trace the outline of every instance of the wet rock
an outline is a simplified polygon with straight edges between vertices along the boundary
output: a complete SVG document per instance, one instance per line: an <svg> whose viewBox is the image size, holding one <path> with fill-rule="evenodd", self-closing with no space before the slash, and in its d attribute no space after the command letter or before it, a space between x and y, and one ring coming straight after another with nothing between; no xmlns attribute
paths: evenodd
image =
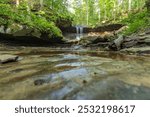
<svg viewBox="0 0 150 117"><path fill-rule="evenodd" d="M94 72L94 76L95 75L98 73Z"/></svg>
<svg viewBox="0 0 150 117"><path fill-rule="evenodd" d="M34 85L39 86L40 85L44 85L42 84L49 83L44 79L39 79L34 81Z"/></svg>
<svg viewBox="0 0 150 117"><path fill-rule="evenodd" d="M82 38L81 39L79 43L80 44L84 46L90 46L94 45L92 46L104 47L108 46L109 42L108 40L110 40L108 38L110 37L107 38L99 36L87 36Z"/></svg>
<svg viewBox="0 0 150 117"><path fill-rule="evenodd" d="M146 50L144 51L140 51L137 53L142 54L150 54L150 50Z"/></svg>
<svg viewBox="0 0 150 117"><path fill-rule="evenodd" d="M150 82L149 78L150 70L150 62L148 57L132 56L115 52L99 52L96 50L93 52L78 51L76 52L68 51L60 49L61 50L53 50L50 48L29 48L27 47L21 50L20 48L15 49L16 47L11 48L7 48L1 49L1 53L22 53L18 55L22 55L26 58L14 66L10 64L11 65L1 65L0 68L0 93L0 99L55 99L53 100L60 99L150 99ZM58 69L58 67L67 66L76 66L75 68L63 69Z"/></svg>
<svg viewBox="0 0 150 117"><path fill-rule="evenodd" d="M134 47L132 48L127 48L120 51L122 52L129 53L141 55L149 55L150 53L150 47Z"/></svg>
<svg viewBox="0 0 150 117"><path fill-rule="evenodd" d="M93 42L90 43L94 44L102 42L108 42L108 39L107 38L103 38L99 36L95 39L91 41Z"/></svg>
<svg viewBox="0 0 150 117"><path fill-rule="evenodd" d="M149 87L141 86L137 86L128 84L118 80L107 79L105 80L94 82L90 84L85 86L75 94L70 95L66 98L68 99L81 100L113 100L120 100L118 99L125 100L145 100L150 99L150 89Z"/></svg>
<svg viewBox="0 0 150 117"><path fill-rule="evenodd" d="M97 36L86 36L82 38L81 38L79 43L82 45L87 45L92 43L92 41L97 39L99 37Z"/></svg>
<svg viewBox="0 0 150 117"><path fill-rule="evenodd" d="M18 61L19 56L13 55L0 55L0 63L3 64L11 62L15 62Z"/></svg>
<svg viewBox="0 0 150 117"><path fill-rule="evenodd" d="M146 31L139 34L133 34L130 36L124 37L126 36L121 36L116 39L109 45L109 49L112 50L117 50L117 51L122 49L126 49L127 50L129 48L140 48L138 49L139 51L141 47L141 51L143 51L143 47L149 47L150 45L150 37L149 30Z"/></svg>
<svg viewBox="0 0 150 117"><path fill-rule="evenodd" d="M83 80L83 84L86 84L88 82L85 80Z"/></svg>
<svg viewBox="0 0 150 117"><path fill-rule="evenodd" d="M148 30L146 30L145 34L150 34L150 29Z"/></svg>
<svg viewBox="0 0 150 117"><path fill-rule="evenodd" d="M14 69L16 70L12 70L11 73L18 73L24 70L22 69Z"/></svg>

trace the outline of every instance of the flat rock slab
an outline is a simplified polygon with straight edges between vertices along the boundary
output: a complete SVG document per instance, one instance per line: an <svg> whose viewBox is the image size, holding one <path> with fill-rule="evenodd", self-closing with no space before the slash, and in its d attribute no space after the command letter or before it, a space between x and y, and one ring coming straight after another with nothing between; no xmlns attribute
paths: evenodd
<svg viewBox="0 0 150 117"><path fill-rule="evenodd" d="M150 47L133 47L131 48L126 48L121 50L121 52L124 52L136 54L144 55L147 54L145 55L150 55Z"/></svg>
<svg viewBox="0 0 150 117"><path fill-rule="evenodd" d="M5 54L4 55L0 55L0 63L3 64L11 62L16 62L18 60L19 56L15 55L11 55Z"/></svg>

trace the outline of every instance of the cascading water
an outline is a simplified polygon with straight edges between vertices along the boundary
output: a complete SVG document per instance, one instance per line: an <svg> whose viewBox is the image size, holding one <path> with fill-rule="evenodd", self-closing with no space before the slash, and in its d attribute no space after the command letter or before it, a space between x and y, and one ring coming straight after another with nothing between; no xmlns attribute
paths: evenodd
<svg viewBox="0 0 150 117"><path fill-rule="evenodd" d="M79 40L83 37L83 27L81 26L76 26L76 39Z"/></svg>
<svg viewBox="0 0 150 117"><path fill-rule="evenodd" d="M79 34L79 30L80 30L78 25L77 27L76 25L76 32L78 36Z"/></svg>
<svg viewBox="0 0 150 117"><path fill-rule="evenodd" d="M84 27L80 26L80 34L83 35L83 28Z"/></svg>

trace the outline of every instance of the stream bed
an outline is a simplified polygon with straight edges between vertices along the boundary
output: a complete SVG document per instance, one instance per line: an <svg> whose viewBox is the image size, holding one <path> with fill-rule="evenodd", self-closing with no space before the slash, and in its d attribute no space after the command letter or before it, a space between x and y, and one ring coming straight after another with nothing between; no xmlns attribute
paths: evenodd
<svg viewBox="0 0 150 117"><path fill-rule="evenodd" d="M140 99L150 99L150 61L149 56L144 56L128 55L115 52L109 52L97 50L74 50L73 48L67 49L59 49L34 47L0 47L0 54L10 54L17 55L20 57L18 62L16 62L5 64L0 64L0 99L29 99L38 100L36 99L45 100L57 100L61 99L86 100L106 99L123 100L129 99L133 100Z"/></svg>

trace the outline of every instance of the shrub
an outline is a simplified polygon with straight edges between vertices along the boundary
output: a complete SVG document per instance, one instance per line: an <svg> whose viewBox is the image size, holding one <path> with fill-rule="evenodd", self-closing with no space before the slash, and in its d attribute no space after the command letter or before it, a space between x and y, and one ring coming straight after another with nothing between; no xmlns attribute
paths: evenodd
<svg viewBox="0 0 150 117"><path fill-rule="evenodd" d="M6 27L13 23L14 21L14 23L18 23L23 25L27 25L28 27L37 29L44 33L50 33L51 37L55 37L59 36L58 37L62 36L60 29L56 27L54 22L49 20L43 16L46 13L41 11L40 10L39 14L31 12L29 12L25 4L20 5L18 8L13 8L12 10L12 6L8 4L0 4L0 25L5 25Z"/></svg>
<svg viewBox="0 0 150 117"><path fill-rule="evenodd" d="M146 28L150 26L150 18L148 12L145 10L136 14L130 14L128 18L125 19L121 22L123 23L127 25L128 25L128 29L124 32L125 35L129 35L133 33L138 32L138 31Z"/></svg>

